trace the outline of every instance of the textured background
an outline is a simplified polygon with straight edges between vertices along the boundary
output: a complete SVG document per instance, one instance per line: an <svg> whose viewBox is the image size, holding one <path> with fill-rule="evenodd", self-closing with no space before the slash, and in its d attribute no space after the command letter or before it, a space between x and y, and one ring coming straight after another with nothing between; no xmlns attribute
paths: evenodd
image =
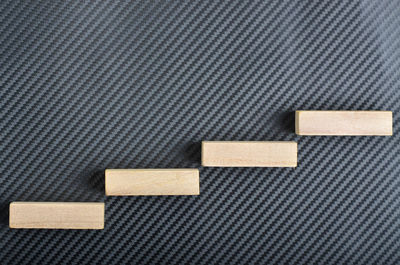
<svg viewBox="0 0 400 265"><path fill-rule="evenodd" d="M0 7L0 264L57 264L190 263L215 264L308 263L400 264L400 147L399 143L400 79L400 1L200 1L9 1L2 0ZM104 231L12 230L8 229L8 206L10 201L106 201L106 225ZM104 197L104 168L148 168L200 167L201 194L197 197ZM294 140L299 142L299 164L298 168L201 168L200 163L200 140ZM295 109L327 109L392 110L394 114L394 137L297 137L294 133L294 113Z"/></svg>

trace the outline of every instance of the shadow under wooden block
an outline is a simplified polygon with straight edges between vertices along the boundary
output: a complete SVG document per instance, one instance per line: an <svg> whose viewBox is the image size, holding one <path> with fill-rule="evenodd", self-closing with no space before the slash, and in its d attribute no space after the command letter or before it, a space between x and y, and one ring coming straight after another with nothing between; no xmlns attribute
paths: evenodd
<svg viewBox="0 0 400 265"><path fill-rule="evenodd" d="M173 195L199 195L199 169L106 169L105 176L105 190L107 196L128 196Z"/></svg>
<svg viewBox="0 0 400 265"><path fill-rule="evenodd" d="M11 202L9 210L9 224L10 228L48 229L104 229L104 203L92 202Z"/></svg>
<svg viewBox="0 0 400 265"><path fill-rule="evenodd" d="M388 136L392 135L392 111L296 111L295 120L295 126L296 134L301 135L330 136L338 135L339 136Z"/></svg>
<svg viewBox="0 0 400 265"><path fill-rule="evenodd" d="M297 142L281 141L202 141L202 165L209 167L297 167Z"/></svg>

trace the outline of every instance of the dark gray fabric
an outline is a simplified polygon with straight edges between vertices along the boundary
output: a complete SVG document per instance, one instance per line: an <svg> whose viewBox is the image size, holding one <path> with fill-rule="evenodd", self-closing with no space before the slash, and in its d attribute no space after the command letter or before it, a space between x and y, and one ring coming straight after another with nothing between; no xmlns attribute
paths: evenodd
<svg viewBox="0 0 400 265"><path fill-rule="evenodd" d="M400 147L399 143L400 79L400 1L133 1L2 1L0 7L0 264L124 264L128 263L195 264L313 264L400 264ZM8 225L8 206L10 201L106 201L106 223L103 231L27 230L9 230ZM104 197L104 168L150 168L200 167L201 196L163 197ZM297 168L201 168L200 163L200 140L296 140L299 144L299 164ZM294 134L294 113L296 109L392 110L394 114L394 135L390 137L299 137Z"/></svg>

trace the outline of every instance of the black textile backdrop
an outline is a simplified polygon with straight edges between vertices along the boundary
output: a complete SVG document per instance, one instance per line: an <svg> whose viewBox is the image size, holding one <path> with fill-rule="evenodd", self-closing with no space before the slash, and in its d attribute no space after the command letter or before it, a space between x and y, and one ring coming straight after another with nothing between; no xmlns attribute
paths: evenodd
<svg viewBox="0 0 400 265"><path fill-rule="evenodd" d="M132 1L3 1L0 6L0 264L124 264L128 263L195 264L256 264L275 263L306 264L400 264L400 147L399 143L400 79L400 1ZM10 201L106 201L105 229L100 231L58 230L9 230L8 225L8 209ZM104 168L199 168L201 196L151 197L104 197ZM296 140L299 144L299 161L297 168L200 168L201 140ZM391 137L299 137L294 134L294 112L298 109L367 110L393 110L395 134Z"/></svg>

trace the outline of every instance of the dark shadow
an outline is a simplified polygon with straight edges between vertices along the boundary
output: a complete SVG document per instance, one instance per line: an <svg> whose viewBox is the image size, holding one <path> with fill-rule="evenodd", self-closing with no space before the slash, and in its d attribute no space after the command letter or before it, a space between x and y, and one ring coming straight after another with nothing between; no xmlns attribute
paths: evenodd
<svg viewBox="0 0 400 265"><path fill-rule="evenodd" d="M0 205L0 225L3 226L9 226L9 204L11 203L1 202Z"/></svg>
<svg viewBox="0 0 400 265"><path fill-rule="evenodd" d="M295 111L287 111L289 112L285 112L280 115L279 116L279 121L282 126L283 129L288 132L295 133Z"/></svg>
<svg viewBox="0 0 400 265"><path fill-rule="evenodd" d="M105 170L98 170L91 174L87 180L90 187L94 189L103 193L104 193L105 189Z"/></svg>
<svg viewBox="0 0 400 265"><path fill-rule="evenodd" d="M192 142L187 144L184 148L184 152L185 158L189 161L197 164L201 164L201 141L197 141L199 142Z"/></svg>

